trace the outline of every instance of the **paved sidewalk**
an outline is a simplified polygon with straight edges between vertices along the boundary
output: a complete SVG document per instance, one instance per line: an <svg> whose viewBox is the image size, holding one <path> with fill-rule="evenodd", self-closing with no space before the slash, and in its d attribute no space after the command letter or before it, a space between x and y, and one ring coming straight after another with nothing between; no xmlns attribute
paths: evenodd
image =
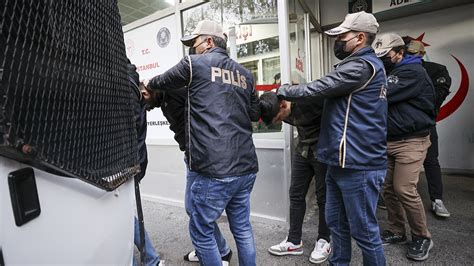
<svg viewBox="0 0 474 266"><path fill-rule="evenodd" d="M420 189L427 213L429 228L433 236L434 246L427 261L420 263L413 262L405 258L406 246L397 245L384 247L388 265L405 265L409 264L424 265L472 265L474 261L474 178L459 176L444 176L445 192L445 203L452 216L447 219L437 219L429 210L430 205L427 193L427 186L423 176L420 185ZM183 261L183 255L193 249L188 233L188 219L183 208L170 206L144 200L143 205L144 209L146 228L159 253L168 265L199 265L194 263L187 263ZM307 213L303 230L304 256L277 257L270 255L267 251L268 247L278 243L285 238L287 231L286 224L269 221L252 221L257 247L257 265L311 265L308 260L309 255L312 251L317 233L317 211ZM234 252L231 265L238 265L237 250L225 218L221 218L219 225ZM362 265L361 251L353 241L353 254L352 265ZM378 216L383 229L386 221L386 211L379 210ZM316 206L313 198L313 205Z"/></svg>

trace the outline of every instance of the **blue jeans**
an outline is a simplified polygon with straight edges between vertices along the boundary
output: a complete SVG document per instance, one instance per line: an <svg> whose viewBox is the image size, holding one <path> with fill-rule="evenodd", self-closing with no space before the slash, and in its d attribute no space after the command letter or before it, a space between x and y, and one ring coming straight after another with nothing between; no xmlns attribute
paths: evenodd
<svg viewBox="0 0 474 266"><path fill-rule="evenodd" d="M191 171L190 172L187 167L187 179L185 195L185 210L189 217L191 217L192 206L190 194L190 189L195 179L199 174L195 172ZM230 251L230 248L227 243L218 226L216 222L213 222L214 230L214 237L216 241L220 255L223 257L227 255Z"/></svg>
<svg viewBox="0 0 474 266"><path fill-rule="evenodd" d="M149 238L147 233L145 230L145 265L147 266L156 265L160 262L160 258L155 249L152 242ZM139 223L137 217L135 217L134 220L134 242L137 249L140 245L140 238ZM138 261L137 258L134 258L134 265L138 265Z"/></svg>
<svg viewBox="0 0 474 266"><path fill-rule="evenodd" d="M256 178L256 174L252 174L240 176L228 177L219 179L208 177L189 171L188 176L191 175L194 180L190 186L188 198L186 202L187 206L187 211L190 217L189 229L192 241L201 265L222 265L221 257L222 253L218 243L224 240L217 226L216 221L222 214L225 209L228 218L230 229L234 237L237 246L240 265L251 266L256 265L256 251L254 238L250 221L250 195Z"/></svg>
<svg viewBox="0 0 474 266"><path fill-rule="evenodd" d="M349 265L351 258L351 237L355 239L362 252L364 265L385 265L385 260L376 212L378 196L386 174L386 170L381 170L365 171L346 169L329 165L326 177L327 192L326 209L326 221L331 233L332 240L333 252L330 262L331 265Z"/></svg>

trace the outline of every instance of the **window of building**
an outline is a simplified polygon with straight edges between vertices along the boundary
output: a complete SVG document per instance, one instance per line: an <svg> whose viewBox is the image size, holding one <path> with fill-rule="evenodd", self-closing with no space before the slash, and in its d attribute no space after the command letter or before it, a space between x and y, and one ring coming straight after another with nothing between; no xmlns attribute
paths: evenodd
<svg viewBox="0 0 474 266"><path fill-rule="evenodd" d="M189 9L182 12L183 30L183 35L190 34L195 28L198 22L205 19L215 21L221 24L225 32L230 36L229 31L235 31L235 47L230 47L230 42L227 43L231 55L235 55L236 60L252 72L258 90L258 85L265 85L274 84L275 81L274 76L279 73L280 68L277 8L277 0L212 0L204 4ZM281 124L266 126L261 122L257 122L253 124L254 132L281 132ZM265 92L259 91L259 95Z"/></svg>
<svg viewBox="0 0 474 266"><path fill-rule="evenodd" d="M245 67L246 69L250 70L250 71L254 77L255 80L258 80L259 77L258 72L258 61L254 60L254 61L245 62L241 62L241 65Z"/></svg>
<svg viewBox="0 0 474 266"><path fill-rule="evenodd" d="M263 64L263 82L266 84L276 84L280 83L280 58L281 57L277 56L275 57L267 58L262 60Z"/></svg>

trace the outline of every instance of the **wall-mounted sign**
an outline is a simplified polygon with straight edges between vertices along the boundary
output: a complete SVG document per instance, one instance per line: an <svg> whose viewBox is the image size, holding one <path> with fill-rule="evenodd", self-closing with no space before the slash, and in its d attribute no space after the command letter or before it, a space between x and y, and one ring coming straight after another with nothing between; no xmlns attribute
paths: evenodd
<svg viewBox="0 0 474 266"><path fill-rule="evenodd" d="M397 8L411 5L415 4L431 2L431 0L349 0L348 3L349 8L348 11L350 13L354 13L358 12L363 11L370 13L376 13L394 9Z"/></svg>
<svg viewBox="0 0 474 266"><path fill-rule="evenodd" d="M157 42L159 46L159 47L164 48L170 43L171 35L171 34L168 28L167 27L163 27L158 31L157 38Z"/></svg>
<svg viewBox="0 0 474 266"><path fill-rule="evenodd" d="M372 13L372 0L349 0L349 13L354 13L358 12L363 11L370 13Z"/></svg>
<svg viewBox="0 0 474 266"><path fill-rule="evenodd" d="M431 2L430 0L372 0L372 3L373 13L376 13L394 9L411 5L416 4Z"/></svg>
<svg viewBox="0 0 474 266"><path fill-rule="evenodd" d="M141 81L149 80L155 76L164 72L176 64L182 57L180 50L182 46L179 41L179 36L175 35L177 31L176 29L175 16L172 15L124 33L127 55L131 62L136 65ZM147 116L148 126L147 140L158 139L173 139L173 133L169 128L169 124L159 108L149 112Z"/></svg>

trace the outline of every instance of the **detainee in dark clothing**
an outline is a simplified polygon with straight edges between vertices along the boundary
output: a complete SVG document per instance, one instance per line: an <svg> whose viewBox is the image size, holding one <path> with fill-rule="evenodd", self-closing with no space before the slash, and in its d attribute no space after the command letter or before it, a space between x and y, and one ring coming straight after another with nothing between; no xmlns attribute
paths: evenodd
<svg viewBox="0 0 474 266"><path fill-rule="evenodd" d="M382 241L386 244L406 243L405 215L411 230L412 240L408 248L407 257L416 260L426 260L433 245L431 234L428 229L425 212L421 198L417 190L419 175L427 150L430 145L430 128L435 125L435 95L433 85L421 63L421 58L406 54L404 42L400 36L392 33L381 36L374 43L374 47L377 54L382 60L388 75L387 81L388 119L388 132L387 136L388 144L388 169L382 193L388 213L388 229L382 233Z"/></svg>
<svg viewBox="0 0 474 266"><path fill-rule="evenodd" d="M342 61L336 65L335 70L319 79L307 84L289 86L285 84L278 89L278 95L285 100L298 103L312 103L319 97L325 100L317 151L317 160L328 165L326 177L326 221L331 233L333 252L329 260L331 264L349 264L351 259L351 237L355 239L362 251L364 265L385 265L385 260L376 213L376 208L379 191L385 177L387 164L386 151L387 108L386 93L386 78L382 63L376 56L371 46L379 26L374 16L365 12L358 12L347 15L343 23L339 26L325 32L331 36L336 36L334 47L335 56Z"/></svg>
<svg viewBox="0 0 474 266"><path fill-rule="evenodd" d="M190 190L190 235L200 263L204 265L219 265L223 263L215 235L216 221L225 209L230 227L237 245L239 261L240 265L256 265L256 249L250 221L250 196L258 169L258 164L252 137L252 128L251 121L257 121L260 117L260 106L253 82L253 77L249 71L231 59L226 52L226 38L220 25L214 22L205 20L199 23L191 36L183 37L182 42L187 46L196 48L196 55L186 56L175 66L166 72L154 78L149 82L148 87L151 91L165 91L179 89L186 86L188 94L185 113L186 127L185 126L186 160L189 168L188 175L194 175Z"/></svg>
<svg viewBox="0 0 474 266"><path fill-rule="evenodd" d="M133 92L137 100L134 113L135 117L138 140L138 145L140 172L135 178L139 182L145 175L148 162L146 143L145 143L147 131L146 107L146 103L140 89L139 75L136 70L136 66L130 63L130 60L127 65L129 82ZM144 262L146 266L156 265L160 265L160 257L157 253L144 227L144 239L143 243L144 245L144 249L141 253L145 256ZM141 249L140 224L136 216L134 219L134 242L137 248ZM133 265L137 265L137 259L134 257Z"/></svg>
<svg viewBox="0 0 474 266"><path fill-rule="evenodd" d="M330 232L325 220L326 188L325 178L327 169L326 165L316 160L316 146L319 138L321 119L324 103L323 99L317 99L312 104L290 103L286 101L279 101L275 93L271 92L266 92L260 98L263 112L264 102L277 107L276 120L279 117L280 113L287 109L283 105L280 112L280 104L291 104L290 113L283 121L296 127L298 134L297 142L292 161L291 183L289 191L290 203L290 227L288 233L287 238L280 243L269 248L268 251L274 255L303 255L302 229L306 208L306 197L310 184L314 176L319 217L318 230L315 247L310 256L310 261L314 263L322 263L328 259L330 252ZM272 123L273 118L269 118L265 123Z"/></svg>
<svg viewBox="0 0 474 266"><path fill-rule="evenodd" d="M443 187L441 170L438 158L439 154L438 143L438 134L435 124L430 130L430 137L431 145L428 149L426 157L423 164L428 185L428 189L431 202L431 209L438 217L449 217L450 213L445 206L443 200ZM442 104L450 92L451 78L447 69L444 65L433 62L426 61L422 59L422 65L425 69L435 88L435 101L436 113L438 114ZM423 58L425 54L425 49L422 42L415 40L411 40L408 44L407 53L416 56Z"/></svg>

